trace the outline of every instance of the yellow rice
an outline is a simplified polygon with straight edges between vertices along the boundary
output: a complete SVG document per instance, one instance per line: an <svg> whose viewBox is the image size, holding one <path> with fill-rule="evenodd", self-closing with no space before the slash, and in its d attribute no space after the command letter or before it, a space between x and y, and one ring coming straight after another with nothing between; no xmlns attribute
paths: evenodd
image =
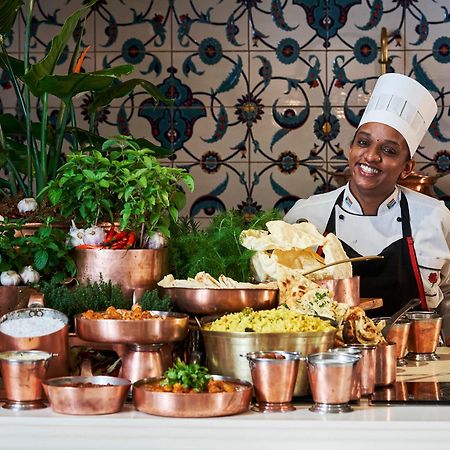
<svg viewBox="0 0 450 450"><path fill-rule="evenodd" d="M333 330L334 328L329 322L316 317L306 315L283 307L270 310L254 311L250 308L246 308L242 311L238 313L233 313L225 315L204 327L212 331L222 331L239 332L252 331L261 333L278 332L316 332Z"/></svg>

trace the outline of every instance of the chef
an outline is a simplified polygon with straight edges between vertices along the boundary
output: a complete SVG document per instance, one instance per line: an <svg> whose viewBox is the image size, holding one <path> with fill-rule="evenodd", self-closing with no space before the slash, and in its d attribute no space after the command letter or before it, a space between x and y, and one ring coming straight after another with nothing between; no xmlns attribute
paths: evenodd
<svg viewBox="0 0 450 450"><path fill-rule="evenodd" d="M443 202L398 185L397 180L406 178L415 168L414 154L437 112L437 105L430 93L418 82L404 75L389 73L379 78L351 144L348 159L351 180L344 186L334 191L299 200L285 216L285 221L292 223L306 220L316 225L319 231L325 233L334 232L341 241L348 256L383 255L383 259L353 264L354 275L360 275L361 297L383 298L384 306L376 311L376 315L390 315L413 298L420 298L422 310L433 309L441 304L450 303L450 212Z"/></svg>

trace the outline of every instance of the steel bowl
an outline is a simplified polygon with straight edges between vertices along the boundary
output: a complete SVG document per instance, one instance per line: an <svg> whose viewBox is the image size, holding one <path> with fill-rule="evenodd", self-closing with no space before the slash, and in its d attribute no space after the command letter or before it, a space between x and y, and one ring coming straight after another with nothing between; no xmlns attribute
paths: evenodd
<svg viewBox="0 0 450 450"><path fill-rule="evenodd" d="M118 412L122 409L131 384L129 380L121 378L106 376L70 376L49 379L43 382L43 387L46 395L53 410L58 413L76 415L93 415L110 414ZM97 386L92 387L70 386L76 383L91 383Z"/></svg>
<svg viewBox="0 0 450 450"><path fill-rule="evenodd" d="M162 288L162 291L170 297L177 310L192 314L203 315L208 315L234 312L238 312L247 307L259 310L271 309L278 306L278 289L243 289L239 288L221 289L195 288L188 288L175 287L171 288Z"/></svg>
<svg viewBox="0 0 450 450"><path fill-rule="evenodd" d="M146 378L138 381L133 384L133 401L136 409L149 414L161 416L174 417L189 417L193 418L227 416L241 413L248 411L252 396L252 385L248 382L233 378L213 375L213 378L236 384L238 389L234 392L210 393L183 393L161 392L153 392L145 389L145 384L163 379L161 378Z"/></svg>
<svg viewBox="0 0 450 450"><path fill-rule="evenodd" d="M314 332L294 332L272 333L242 332L223 332L207 330L202 328L201 332L204 340L208 367L211 373L219 373L223 375L248 381L252 380L249 366L246 360L239 355L252 352L280 350L278 351L298 352L305 356L314 353L327 351L334 346L334 339L337 330ZM306 362L300 361L294 392L294 396L304 396L310 394Z"/></svg>
<svg viewBox="0 0 450 450"><path fill-rule="evenodd" d="M83 319L80 314L75 316L76 333L81 339L89 341L107 343L146 344L154 344L181 341L186 337L188 330L188 322L189 318L187 314L170 312L152 311L152 313L158 315L161 319L126 320L104 319Z"/></svg>

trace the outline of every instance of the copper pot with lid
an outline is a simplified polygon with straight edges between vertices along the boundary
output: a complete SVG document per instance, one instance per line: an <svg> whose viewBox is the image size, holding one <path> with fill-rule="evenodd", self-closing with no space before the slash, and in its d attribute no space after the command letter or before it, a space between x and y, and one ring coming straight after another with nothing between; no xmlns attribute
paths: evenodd
<svg viewBox="0 0 450 450"><path fill-rule="evenodd" d="M35 350L39 350L58 355L51 359L49 363L46 375L47 378L67 375L69 366L68 357L69 352L68 341L68 317L59 311L44 307L44 295L39 293L31 295L27 308L13 311L3 315L0 319L0 351L7 351L18 350L22 351ZM19 320L28 319L39 320L40 318L45 319L55 319L61 321L63 326L54 331L39 335L26 335L26 332L22 328L19 333L11 332L4 322Z"/></svg>

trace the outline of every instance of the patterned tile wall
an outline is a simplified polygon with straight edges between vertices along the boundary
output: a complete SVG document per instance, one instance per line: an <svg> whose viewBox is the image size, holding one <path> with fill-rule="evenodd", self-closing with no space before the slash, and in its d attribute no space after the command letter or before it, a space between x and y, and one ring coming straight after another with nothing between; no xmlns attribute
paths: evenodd
<svg viewBox="0 0 450 450"><path fill-rule="evenodd" d="M108 107L97 117L101 135L125 133L146 137L175 151L167 163L188 169L195 177L196 189L188 198L187 213L204 220L222 209L237 208L247 213L275 206L286 209L298 198L335 188L339 181L332 173L344 169L350 140L380 71L380 31L387 27L390 70L414 77L426 86L438 102L438 114L416 156L419 168L426 174L441 176L436 185L436 195L448 201L450 189L450 164L450 0L100 0L89 15L82 45L92 45L85 66L98 69L123 62L135 64L135 75L148 78L175 101L173 107L154 106L146 94L139 92ZM45 52L52 31L84 0L37 0L33 52ZM1 109L14 109L15 102L4 76L1 80ZM19 24L8 43L10 51L20 56L23 25ZM85 96L76 102L79 124L87 127L86 112L89 96ZM67 66L68 58L59 62L62 70ZM66 57L74 46L73 40Z"/></svg>

